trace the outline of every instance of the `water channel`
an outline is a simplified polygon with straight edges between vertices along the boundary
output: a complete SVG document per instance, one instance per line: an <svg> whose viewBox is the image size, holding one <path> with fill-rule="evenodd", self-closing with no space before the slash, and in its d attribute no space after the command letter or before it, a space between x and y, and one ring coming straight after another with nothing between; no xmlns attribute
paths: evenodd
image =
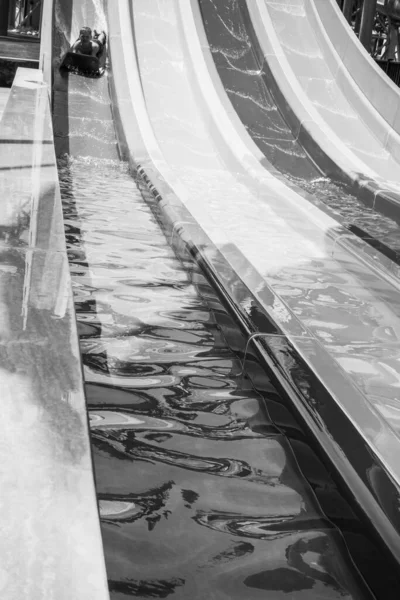
<svg viewBox="0 0 400 600"><path fill-rule="evenodd" d="M364 583L363 576L379 598L395 598L384 558L379 554L357 518L316 455L288 406L254 356L250 356L242 375L244 338L201 271L189 256L175 256L149 206L147 187L132 177L126 164L119 161L106 78L95 80L55 73L54 96L54 127L65 222L65 228L80 339L93 448L95 474L111 598L243 599L359 599L372 597ZM60 53L66 40L75 34L65 30L70 14L60 0L56 12L56 41ZM99 12L99 0L85 3L85 19L100 29L105 15Z"/></svg>

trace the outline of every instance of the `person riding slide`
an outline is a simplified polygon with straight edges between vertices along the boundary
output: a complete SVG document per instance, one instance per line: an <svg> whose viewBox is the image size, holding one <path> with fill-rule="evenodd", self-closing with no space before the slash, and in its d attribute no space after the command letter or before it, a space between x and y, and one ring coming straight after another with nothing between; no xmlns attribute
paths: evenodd
<svg viewBox="0 0 400 600"><path fill-rule="evenodd" d="M94 56L98 56L100 53L105 43L106 35L104 31L99 33L94 30L94 35L92 36L92 29L88 27L84 27L80 30L80 34L78 39L72 47L70 51L75 53Z"/></svg>

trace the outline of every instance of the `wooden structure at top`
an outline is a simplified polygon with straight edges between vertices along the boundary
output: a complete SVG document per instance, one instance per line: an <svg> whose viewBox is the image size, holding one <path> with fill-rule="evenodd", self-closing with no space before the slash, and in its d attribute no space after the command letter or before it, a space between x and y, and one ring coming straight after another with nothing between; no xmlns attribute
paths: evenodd
<svg viewBox="0 0 400 600"><path fill-rule="evenodd" d="M31 37L38 37L38 33L40 28L42 5L42 0L0 0L0 36L7 36L10 31L17 30L21 33L25 30L29 30L35 34Z"/></svg>
<svg viewBox="0 0 400 600"><path fill-rule="evenodd" d="M11 62L24 63L24 66L34 66L39 63L39 54L40 50L39 37L41 17L42 0L0 0L0 59L1 61L0 70L6 69L4 62ZM30 35L24 35L23 31L29 31ZM35 32L34 36L31 32Z"/></svg>

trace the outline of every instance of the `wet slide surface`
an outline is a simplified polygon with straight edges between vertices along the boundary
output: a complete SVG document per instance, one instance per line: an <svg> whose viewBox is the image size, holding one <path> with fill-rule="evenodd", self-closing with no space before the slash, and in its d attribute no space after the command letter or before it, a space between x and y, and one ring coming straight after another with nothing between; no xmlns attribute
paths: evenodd
<svg viewBox="0 0 400 600"><path fill-rule="evenodd" d="M245 363L250 379L240 377L241 365L233 348L240 355L243 339L198 269L187 257L179 262L168 245L146 201L146 189L138 189L123 163L118 161L106 79L92 80L73 75L60 76L55 72L54 118L67 241L81 343L109 584L112 598L265 598L329 598L370 598L348 554L344 539L359 559L370 548L362 568L366 571L380 560L361 532L361 527L310 448L302 432L264 372L252 357ZM66 3L61 0L56 4L56 55L76 35L81 23L92 23L98 29L106 22L101 2ZM335 527L335 521L342 525L343 534ZM157 11L164 3L153 3Z"/></svg>
<svg viewBox="0 0 400 600"><path fill-rule="evenodd" d="M200 6L213 57L229 97L251 136L270 163L280 171L300 180L311 181L321 177L322 173L300 145L282 116L270 91L268 84L269 77L264 68L265 62L262 52L257 44L245 3L240 0L200 0Z"/></svg>
<svg viewBox="0 0 400 600"><path fill-rule="evenodd" d="M318 36L318 28L315 21L310 18L309 3L303 0L293 3L289 0L257 0L257 6L262 8L266 18L264 26L270 25L270 36L276 34L279 47L273 48L286 60L288 80L302 93L307 105L312 111L310 115L317 114L328 125L332 148L326 145L325 149L329 155L335 148L342 151L351 150L346 159L353 161L354 157L361 161L358 168L362 168L361 175L367 175L369 168L374 173L373 178L378 176L398 190L399 178L399 166L398 157L399 139L388 138L388 130L384 131L375 125L380 116L372 109L368 114L362 113L362 105L359 109L356 102L353 106L352 99L338 84L325 48ZM250 13L256 4L249 6ZM361 94L360 102L365 101ZM289 102L294 102L294 98L290 98ZM303 100L299 97L299 106Z"/></svg>
<svg viewBox="0 0 400 600"><path fill-rule="evenodd" d="M339 363L398 436L400 431L398 394L394 390L398 380L398 335L397 328L398 310L398 272L395 277L395 286L390 293L383 292L380 282L376 288L375 300L366 302L365 292L372 282L367 273L357 275L361 284L357 291L347 273L345 263L338 270L326 260L323 267L315 252L309 262L305 261L301 269L304 277L299 276L300 271L290 266L275 274L272 265L264 271L267 280L287 303L293 311L324 345L333 359ZM233 104L248 130L249 119L259 102L251 83L255 77L263 78L257 73L256 62L246 64L248 79L242 74L236 75L241 66L240 60L235 61L241 47L243 55L258 56L252 49L257 42L250 30L245 29L245 4L237 1L218 3L207 0L201 0L202 15L217 69ZM361 229L367 231L397 252L391 259L398 263L399 231L398 226L357 204L340 199L328 192L325 200L330 206L339 207L345 224L350 227L361 225ZM304 4L302 0L297 3L269 3L276 27L284 29L287 18L289 25L285 30L284 42L294 64L301 71L299 64L306 70L303 46L297 48L295 42L296 14L303 25L305 20ZM372 323L377 316L379 321L385 312L386 326L382 329ZM308 232L306 243L314 239L309 222L305 227ZM388 463L397 464L396 450ZM260 112L252 123L262 122L263 116ZM382 333L392 336L392 342L384 341ZM296 255L294 251L290 260L296 265ZM321 53L316 53L321 68ZM281 248L288 248L288 244L281 243ZM264 76L265 84L268 88L268 78ZM359 414L354 418L360 425ZM320 275L316 276L316 270L321 268ZM385 311L392 305L391 314ZM264 252L269 244L264 241ZM317 81L316 89L323 83ZM385 442L384 446L388 449L389 443ZM330 279L335 270L336 275Z"/></svg>
<svg viewBox="0 0 400 600"><path fill-rule="evenodd" d="M219 243L228 260L234 261L242 279L254 292L307 362L320 372L323 367L318 361L319 352L311 350L307 338L327 352L343 376L347 376L365 397L360 409L373 412L373 420L380 425L374 435L370 426L361 432L395 471L397 462L390 444L382 441L379 432L385 428L395 448L400 427L396 372L399 353L400 317L398 301L399 288L398 273L389 274L381 257L375 252L369 257L370 248L345 230L339 231L338 225L272 176L262 186L245 168L239 173L240 162L233 160L229 146L219 143L215 122L211 122L204 105L207 100L201 96L204 82L197 79L199 71L192 62L182 14L187 4L152 3L152 11L139 0L135 0L135 29L138 65L148 114L159 146L173 174L187 192L185 203L189 210L197 210L196 217L212 236L215 230L223 232L225 239L231 240L253 267L248 270L225 241ZM349 402L346 407L359 427L359 408ZM347 403L346 396L339 403Z"/></svg>
<svg viewBox="0 0 400 600"><path fill-rule="evenodd" d="M318 205L324 204L333 210L338 220L346 226L352 228L356 227L399 254L396 260L400 260L400 225L391 219L376 211L347 191L343 185L334 182L324 176L324 165L322 160L318 164L320 171L293 135L271 93L272 77L252 25L245 0L199 0L206 34L218 73L232 104L249 134L271 164L279 171L285 175L289 184L294 184L309 194L310 201Z"/></svg>

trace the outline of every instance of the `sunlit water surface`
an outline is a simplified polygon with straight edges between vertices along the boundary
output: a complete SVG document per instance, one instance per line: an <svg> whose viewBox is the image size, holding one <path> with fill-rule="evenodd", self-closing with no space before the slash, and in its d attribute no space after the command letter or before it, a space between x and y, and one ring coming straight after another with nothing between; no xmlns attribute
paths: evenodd
<svg viewBox="0 0 400 600"><path fill-rule="evenodd" d="M250 378L241 376L242 364L230 348L220 326L239 353L243 339L196 265L187 257L178 261L125 165L113 161L63 157L59 162L67 241L83 361L109 584L112 599L141 598L217 599L242 598L348 599L365 597L340 534L331 522L338 515L352 525L348 534L359 547L354 518L310 448L273 385L251 356L246 364ZM330 519L323 514L316 497L320 496L331 509ZM298 462L308 471L309 484L299 469Z"/></svg>

